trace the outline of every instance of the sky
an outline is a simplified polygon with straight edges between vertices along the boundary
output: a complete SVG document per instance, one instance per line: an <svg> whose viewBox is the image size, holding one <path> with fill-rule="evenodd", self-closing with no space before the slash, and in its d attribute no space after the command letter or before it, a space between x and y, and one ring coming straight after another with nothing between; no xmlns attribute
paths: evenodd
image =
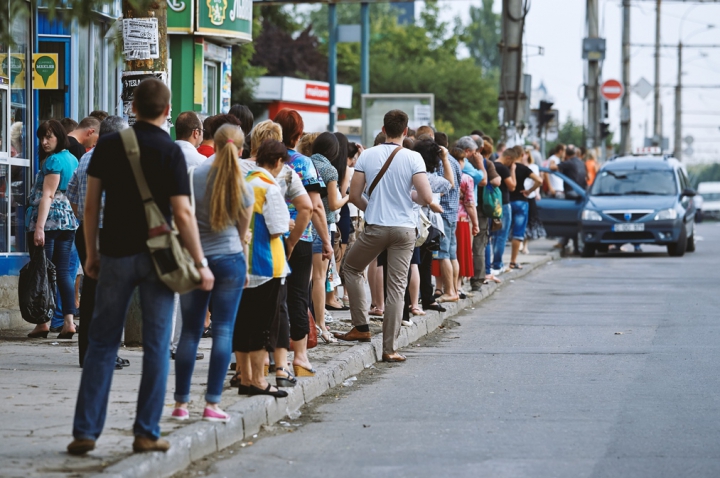
<svg viewBox="0 0 720 478"><path fill-rule="evenodd" d="M525 44L544 46L544 56L530 56L525 63L525 72L532 75L534 89L542 82L554 100L554 108L559 109L562 122L569 115L579 121L583 115L583 103L580 97L586 65L581 56L582 39L586 36L586 2L582 0L533 0L526 21ZM710 89L683 88L683 137L693 136L693 156L683 158L689 162L717 162L720 155L720 88ZM666 1L661 7L661 42L676 45L681 35L685 45L716 44L720 47L720 4L691 4ZM602 79L621 79L622 8L620 0L600 0L600 35L606 39L606 58L602 66ZM683 85L720 85L720 48L689 48L684 50L683 73ZM653 44L655 36L655 1L633 0L631 14L631 44ZM633 93L631 99L632 147L642 146L647 121L648 136L652 136L653 112L653 93L644 99ZM635 84L642 78L654 84L654 48L632 47L631 52L631 84ZM677 81L677 47L661 49L660 84L674 86ZM661 102L663 106L663 135L670 138L671 149L674 135L674 87L663 87L661 91ZM440 0L444 19L450 20L459 14L466 18L470 5L481 5L480 0ZM610 128L615 134L615 141L619 141L620 100L610 101L609 116ZM495 11L501 12L501 0L495 0ZM536 55L538 48L529 48L528 54Z"/></svg>

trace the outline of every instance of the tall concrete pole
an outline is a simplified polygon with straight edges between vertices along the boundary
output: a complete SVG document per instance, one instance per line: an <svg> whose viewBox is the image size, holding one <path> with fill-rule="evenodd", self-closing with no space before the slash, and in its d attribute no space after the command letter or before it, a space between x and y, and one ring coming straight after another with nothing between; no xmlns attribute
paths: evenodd
<svg viewBox="0 0 720 478"><path fill-rule="evenodd" d="M620 154L630 154L631 150L631 104L630 100L631 96L630 59L630 37L631 5L630 0L623 0L623 16L622 49L622 79L624 90L624 94L621 100L621 129Z"/></svg>
<svg viewBox="0 0 720 478"><path fill-rule="evenodd" d="M329 90L329 121L328 130L334 133L337 116L336 96L335 92L337 81L337 34L338 30L337 19L337 11L335 2L328 5L329 23L329 33L328 64L329 70L328 74Z"/></svg>
<svg viewBox="0 0 720 478"><path fill-rule="evenodd" d="M368 94L370 89L369 70L370 29L369 3L361 3L361 79L360 83L361 87L361 94Z"/></svg>
<svg viewBox="0 0 720 478"><path fill-rule="evenodd" d="M675 115L674 148L674 157L681 161L682 149L682 63L683 45L681 40L678 44L678 48L677 83L675 89Z"/></svg>
<svg viewBox="0 0 720 478"><path fill-rule="evenodd" d="M658 142L658 146L662 145L660 98L660 65L661 17L661 0L656 0L656 17L655 52L654 92L654 125L653 129L654 141Z"/></svg>
<svg viewBox="0 0 720 478"><path fill-rule="evenodd" d="M522 49L524 24L526 11L523 0L507 0L503 2L502 21L502 31L501 42L499 46L501 57L501 71L499 105L503 112L501 128L505 139L508 140L514 136L515 127L520 123L526 120L524 113L525 109L521 102L528 100L523 93L523 76Z"/></svg>
<svg viewBox="0 0 720 478"><path fill-rule="evenodd" d="M587 146L590 148L595 148L600 146L600 127L599 129L601 104L600 103L599 86L600 72L599 61L590 59L588 61L588 83L586 87L587 111ZM599 0L587 0L588 38L599 38Z"/></svg>

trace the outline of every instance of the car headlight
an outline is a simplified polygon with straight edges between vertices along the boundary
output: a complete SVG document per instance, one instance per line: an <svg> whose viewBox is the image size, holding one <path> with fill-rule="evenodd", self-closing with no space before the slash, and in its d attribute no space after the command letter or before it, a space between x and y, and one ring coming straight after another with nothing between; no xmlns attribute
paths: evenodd
<svg viewBox="0 0 720 478"><path fill-rule="evenodd" d="M597 211L589 209L584 209L582 213L582 220L591 221L601 221L602 217Z"/></svg>
<svg viewBox="0 0 720 478"><path fill-rule="evenodd" d="M658 211L655 216L653 220L673 220L677 218L677 212L675 209L669 208L671 209L666 209Z"/></svg>

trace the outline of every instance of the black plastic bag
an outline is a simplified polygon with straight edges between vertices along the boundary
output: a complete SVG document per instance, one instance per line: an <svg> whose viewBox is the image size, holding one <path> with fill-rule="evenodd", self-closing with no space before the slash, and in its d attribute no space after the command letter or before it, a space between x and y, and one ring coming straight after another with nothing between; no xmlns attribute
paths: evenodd
<svg viewBox="0 0 720 478"><path fill-rule="evenodd" d="M52 318L56 307L55 297L56 281L56 267L46 257L44 247L37 247L33 253L30 262L20 269L18 289L20 311L24 320L35 325L49 322Z"/></svg>

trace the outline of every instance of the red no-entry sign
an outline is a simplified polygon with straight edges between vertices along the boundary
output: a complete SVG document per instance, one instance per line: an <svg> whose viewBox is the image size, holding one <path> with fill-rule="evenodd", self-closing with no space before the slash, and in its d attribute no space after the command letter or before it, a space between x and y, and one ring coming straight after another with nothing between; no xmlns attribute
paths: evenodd
<svg viewBox="0 0 720 478"><path fill-rule="evenodd" d="M611 79L613 80L608 80L603 83L600 89L601 95L608 101L617 99L623 96L624 90L623 85L617 80Z"/></svg>

